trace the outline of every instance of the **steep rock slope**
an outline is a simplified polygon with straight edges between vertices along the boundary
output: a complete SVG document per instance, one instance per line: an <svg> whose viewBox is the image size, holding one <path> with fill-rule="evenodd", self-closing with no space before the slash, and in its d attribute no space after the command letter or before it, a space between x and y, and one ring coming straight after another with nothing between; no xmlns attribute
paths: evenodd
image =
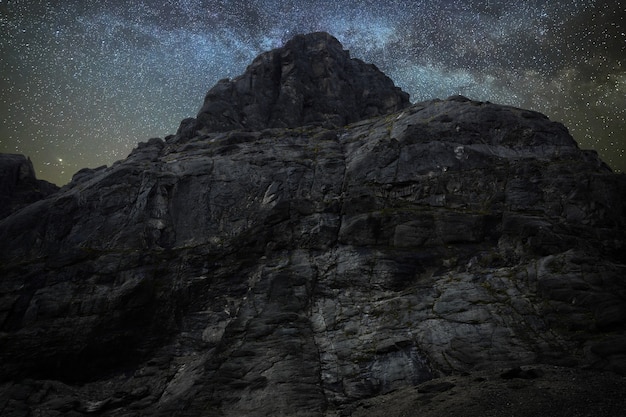
<svg viewBox="0 0 626 417"><path fill-rule="evenodd" d="M209 132L202 128L140 144L127 159L105 169L83 171L55 197L33 204L0 223L0 376L0 409L6 416L41 412L80 415L284 415L317 416L350 415L366 399L445 375L540 363L626 373L626 292L623 257L626 229L626 176L613 174L593 152L579 150L566 128L535 112L457 97L417 104L342 127L307 126ZM302 38L318 42L319 33Z"/></svg>
<svg viewBox="0 0 626 417"><path fill-rule="evenodd" d="M46 181L37 179L35 173L32 163L27 157L17 154L0 154L0 219L6 217L12 213L24 207L57 192L59 187Z"/></svg>

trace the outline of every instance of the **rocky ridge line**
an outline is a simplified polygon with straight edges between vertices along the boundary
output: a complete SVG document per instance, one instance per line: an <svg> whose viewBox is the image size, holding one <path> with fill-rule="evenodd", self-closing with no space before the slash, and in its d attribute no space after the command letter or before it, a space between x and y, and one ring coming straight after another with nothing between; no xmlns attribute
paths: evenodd
<svg viewBox="0 0 626 417"><path fill-rule="evenodd" d="M49 196L58 191L59 187L46 181L37 179L35 173L33 165L30 159L22 155L16 154L0 154L0 219L4 218L26 206Z"/></svg>
<svg viewBox="0 0 626 417"><path fill-rule="evenodd" d="M270 128L291 128L308 125L315 125L327 128L337 128L364 119L383 115L407 107L410 103L408 94L393 85L393 81L374 66L352 58L335 37L322 32L305 35L297 35L282 47L262 54L253 61L244 74L232 80L222 79L206 95L205 102L195 119L187 119L182 122L177 134L189 137L201 130L207 133L243 129L255 131Z"/></svg>
<svg viewBox="0 0 626 417"><path fill-rule="evenodd" d="M127 159L111 167L83 172L58 194L0 222L0 376L0 409L6 416L40 412L81 415L250 415L336 416L380 414L377 400L436 378L467 373L482 375L521 365L582 367L626 375L626 296L623 259L626 231L626 176L613 174L594 153L580 150L563 125L535 112L457 97L414 104L385 115L334 128L319 125L211 132L200 129L140 144ZM621 377L597 374L600 384L612 385ZM423 412L431 411L420 396Z"/></svg>

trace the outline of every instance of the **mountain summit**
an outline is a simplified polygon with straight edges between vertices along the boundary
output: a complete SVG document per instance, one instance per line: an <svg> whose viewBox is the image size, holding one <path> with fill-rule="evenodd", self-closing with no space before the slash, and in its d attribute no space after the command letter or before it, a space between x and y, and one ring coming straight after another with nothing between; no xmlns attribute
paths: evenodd
<svg viewBox="0 0 626 417"><path fill-rule="evenodd" d="M306 125L319 125L327 128L340 127L363 119L387 114L409 106L409 95L397 88L389 78L374 66L357 59L351 59L349 52L345 51L337 39L326 33L321 32L305 35L298 35L289 41L281 48L264 53L257 57L242 75L232 80L223 79L207 93L204 104L195 119L187 119L181 126L181 131L198 130L213 132L239 129L258 130L271 127L290 128Z"/></svg>
<svg viewBox="0 0 626 417"><path fill-rule="evenodd" d="M621 416L625 408L626 342L626 175L616 175L592 152L579 149L565 127L536 112L456 96L408 105L408 97L372 66L350 58L335 39L324 33L296 37L282 48L260 55L242 76L212 88L197 118L185 121L177 135L150 139L114 166L80 170L71 183L50 196L13 212L0 221L0 413L4 416L46 415L101 416L330 416L459 415L590 415Z"/></svg>

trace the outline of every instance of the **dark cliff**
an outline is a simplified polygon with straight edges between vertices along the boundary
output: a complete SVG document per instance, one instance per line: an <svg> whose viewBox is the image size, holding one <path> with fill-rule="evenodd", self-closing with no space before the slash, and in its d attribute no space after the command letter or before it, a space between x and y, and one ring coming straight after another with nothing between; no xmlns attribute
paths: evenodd
<svg viewBox="0 0 626 417"><path fill-rule="evenodd" d="M26 206L51 195L60 190L57 186L46 181L37 179L35 173L31 160L22 155L12 154L0 154L0 219L6 217L12 213Z"/></svg>
<svg viewBox="0 0 626 417"><path fill-rule="evenodd" d="M424 396L450 390L450 381L424 387L432 378L532 366L545 370L513 375L551 378L570 374L550 366L593 369L594 379L602 370L626 375L626 291L623 255L626 233L626 176L613 174L593 152L580 150L565 127L535 112L457 97L410 105L383 73L350 58L331 36L316 34L296 38L288 47L260 56L240 79L221 83L210 91L197 119L185 122L177 135L140 144L127 159L108 168L84 172L53 197L27 207L0 223L0 408L4 415L28 415L43 411L55 415L285 415L296 416L377 415L383 407L367 401L418 385ZM312 72L341 74L337 85L377 85L368 106L353 108L363 100L341 94L301 75ZM272 83L272 91L236 85L255 72L263 81L284 73L286 55L298 54L292 81ZM296 108L293 113L277 104L247 107L251 101L283 95L296 102L327 95L330 101ZM334 117L320 117L337 108L351 109ZM565 394L554 391L544 394L558 402ZM365 78L349 78L355 66ZM623 383L623 378L613 374L606 381ZM316 53L331 50L328 62ZM313 69L321 58L324 70Z"/></svg>

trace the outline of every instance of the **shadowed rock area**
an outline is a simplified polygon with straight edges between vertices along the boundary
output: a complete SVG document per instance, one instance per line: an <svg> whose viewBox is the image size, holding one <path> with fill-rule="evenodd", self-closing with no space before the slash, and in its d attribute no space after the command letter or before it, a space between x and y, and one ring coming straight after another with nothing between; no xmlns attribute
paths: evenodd
<svg viewBox="0 0 626 417"><path fill-rule="evenodd" d="M35 173L32 163L29 159L22 155L14 154L0 154L0 219L1 219L22 208L57 192L60 188L55 185L46 181L37 179Z"/></svg>
<svg viewBox="0 0 626 417"><path fill-rule="evenodd" d="M307 35L298 35L286 43L284 47L264 53L255 59L242 75L232 80L223 79L207 93L204 104L195 119L187 119L182 123L178 134L192 136L199 130L206 132L218 132L238 129L259 130L270 127L291 128L307 125L316 125L328 128L337 128L370 117L380 116L407 107L409 103L409 95L393 85L393 81L372 65L357 59L351 59L348 51L344 50L338 40L326 33L316 33Z"/></svg>
<svg viewBox="0 0 626 417"><path fill-rule="evenodd" d="M0 414L10 416L44 415L105 416L251 416L504 415L527 416L554 415L620 415L625 404L626 346L626 289L623 256L626 237L626 175L614 174L593 152L580 150L565 127L536 112L456 97L411 105L384 75L353 59L326 33L296 37L283 48L260 56L241 77L211 89L197 119L183 122L178 134L141 143L126 159L106 168L80 171L59 193L0 220ZM341 98L306 73L335 74L347 85L379 85L367 110L319 120ZM324 102L281 116L265 105L246 113L251 97L274 96L286 86L296 103L311 94ZM264 90L265 83L234 88L256 69L256 74L292 74ZM541 394L540 404L559 402L568 414L549 414L553 408L511 406ZM288 55L297 56L294 72L273 70ZM224 123L222 109L233 105L236 124ZM326 54L331 57L318 72L313 66ZM356 103L348 93L344 109Z"/></svg>

